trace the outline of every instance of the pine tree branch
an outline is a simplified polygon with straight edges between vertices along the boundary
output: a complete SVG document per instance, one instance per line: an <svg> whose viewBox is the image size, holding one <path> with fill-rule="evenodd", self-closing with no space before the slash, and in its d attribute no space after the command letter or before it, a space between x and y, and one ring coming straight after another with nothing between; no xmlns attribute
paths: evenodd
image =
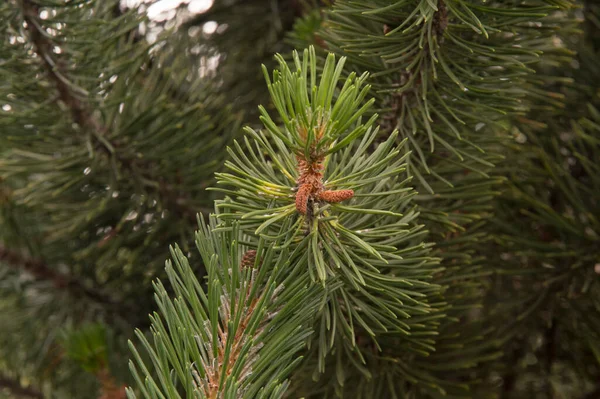
<svg viewBox="0 0 600 399"><path fill-rule="evenodd" d="M23 387L20 382L3 374L0 374L0 391L4 390L8 390L11 394L18 397L40 399L44 399L43 394L39 391L31 387Z"/></svg>
<svg viewBox="0 0 600 399"><path fill-rule="evenodd" d="M91 116L90 112L84 104L72 91L68 84L64 68L51 57L53 45L42 33L43 28L39 25L39 6L30 0L22 0L23 17L27 24L27 28L36 52L42 61L49 76L59 93L59 97L70 109L73 120L82 127L91 129L97 134L103 134L106 130Z"/></svg>
<svg viewBox="0 0 600 399"><path fill-rule="evenodd" d="M124 156L117 151L120 146L118 142L113 141L108 138L108 129L94 117L92 111L84 101L80 99L70 83L67 70L61 63L52 57L54 44L46 36L40 23L39 6L31 0L21 0L24 20L36 53L42 61L44 68L59 94L59 99L69 108L72 120L82 128L91 132L96 144L96 149L110 157L114 157L126 170L138 174L148 180L155 180L149 171L161 169L152 162L145 161L132 157ZM196 215L199 211L204 214L210 213L212 209L196 208L191 205L184 194L158 178L159 182L157 192L163 203L174 212L194 225L196 224Z"/></svg>
<svg viewBox="0 0 600 399"><path fill-rule="evenodd" d="M113 307L117 305L115 301L104 293L88 287L81 281L71 276L66 275L53 270L42 260L29 258L17 252L0 245L0 261L4 262L14 270L27 272L39 281L50 281L57 289L65 289L72 293L75 297L85 296L96 302Z"/></svg>
<svg viewBox="0 0 600 399"><path fill-rule="evenodd" d="M272 246L265 248L264 242L242 247L238 242L252 238L233 224L229 230L213 231L210 226L216 226L216 215L211 215L210 225L200 224L196 237L196 244L208 272L207 287L202 287L183 252L178 248L172 248L173 262L167 262L166 272L172 289L168 293L161 281L155 283L156 299L160 312L152 317L152 342L140 329L135 332L153 361L146 364L134 345L129 343L136 362L130 361L130 368L144 398L152 398L146 386L152 387L159 396L172 397L172 392L185 390L185 397L195 397L207 399L228 398L281 398L291 372L300 363L299 351L306 346L307 340L311 335L314 316L322 300L322 290L317 284L310 285L304 267L285 249L278 251ZM157 380L155 370L176 370L171 379ZM194 349L184 353L170 350L176 342ZM174 317L191 327L187 330L166 321ZM130 397L136 397L129 388Z"/></svg>
<svg viewBox="0 0 600 399"><path fill-rule="evenodd" d="M244 304L244 309L239 326L233 333L233 340L229 337L232 333L229 329L230 324L234 315L225 312L223 315L223 327L218 327L219 337L216 350L217 354L216 358L207 364L203 365L206 376L202 379L199 374L194 374L195 379L199 389L202 389L206 397L211 399L220 397L223 395L221 383L227 376L231 375L234 367L237 363L242 351L243 346L248 337L245 336L246 329L257 309L259 298L250 299L250 293L253 288L249 283L243 291L241 289L234 301L239 304ZM250 268L255 264L256 250L250 250L245 253L242 259L240 268ZM245 362L243 375L247 375L251 370L252 362L252 357ZM224 296L221 306L225 309L231 309L231 303L229 298ZM256 338L257 334L251 338Z"/></svg>
<svg viewBox="0 0 600 399"><path fill-rule="evenodd" d="M412 83L410 88L399 93L392 93L389 97L389 105L390 111L383 115L384 124L382 126L387 132L391 133L397 126L401 118L403 103L410 96L417 96L423 82L420 78L414 79L412 77L420 74L422 70L429 68L429 64L419 64L417 69L403 71L399 72L396 80L393 84L399 87L405 86L412 79ZM437 5L438 9L433 15L433 28L436 44L440 45L444 32L448 25L448 12L444 0L439 0ZM423 53L427 53L431 45L430 38L426 36L421 51ZM387 34L394 28L384 23L383 30L383 34Z"/></svg>

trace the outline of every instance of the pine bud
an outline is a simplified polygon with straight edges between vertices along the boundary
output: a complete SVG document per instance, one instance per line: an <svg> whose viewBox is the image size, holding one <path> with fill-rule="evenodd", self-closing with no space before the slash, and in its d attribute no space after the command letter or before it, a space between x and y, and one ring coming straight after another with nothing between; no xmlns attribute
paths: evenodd
<svg viewBox="0 0 600 399"><path fill-rule="evenodd" d="M244 253L244 254L241 261L241 267L244 268L253 268L255 263L257 252L256 250L249 250Z"/></svg>
<svg viewBox="0 0 600 399"><path fill-rule="evenodd" d="M319 193L318 198L319 199L329 203L338 203L345 200L352 198L354 195L354 191L350 189L344 190L327 190Z"/></svg>

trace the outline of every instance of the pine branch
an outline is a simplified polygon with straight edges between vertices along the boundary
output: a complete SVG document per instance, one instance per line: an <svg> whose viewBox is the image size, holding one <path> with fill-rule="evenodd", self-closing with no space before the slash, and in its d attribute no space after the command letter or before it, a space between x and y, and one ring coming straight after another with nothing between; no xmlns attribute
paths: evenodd
<svg viewBox="0 0 600 399"><path fill-rule="evenodd" d="M31 0L21 0L24 20L27 24L27 28L36 53L42 61L44 68L59 94L59 99L68 107L73 121L82 128L89 131L93 137L96 145L95 149L110 157L114 157L127 171L140 174L142 178L153 180L150 170L160 170L159 166L152 162L145 161L129 156L125 156L118 151L121 144L108 138L108 128L101 123L94 115L88 104L77 95L76 91L70 83L68 72L63 64L52 57L53 42L48 38L41 24L39 14L39 6ZM210 209L202 208L198 209L190 205L185 193L173 189L170 184L160 179L157 191L163 203L181 217L186 219L192 224L196 224L196 213L201 212L208 215Z"/></svg>
<svg viewBox="0 0 600 399"><path fill-rule="evenodd" d="M86 286L83 282L72 276L65 275L54 270L42 260L29 258L17 252L0 245L0 261L2 261L14 270L27 272L39 281L49 281L58 289L64 289L68 291L76 297L84 296L98 303L108 305L113 308L118 305L114 300L104 293ZM126 314L125 309L122 313ZM128 312L133 309L127 309Z"/></svg>
<svg viewBox="0 0 600 399"><path fill-rule="evenodd" d="M82 127L90 129L96 134L103 134L107 131L91 115L90 111L87 107L74 93L68 83L68 76L63 66L52 58L52 51L53 45L49 39L42 33L43 29L40 25L39 14L39 6L34 2L30 0L22 0L23 17L27 24L27 28L36 52L42 61L49 76L59 93L59 97L65 104L70 109L73 120Z"/></svg>
<svg viewBox="0 0 600 399"><path fill-rule="evenodd" d="M257 243L254 238L243 233L235 224L215 232L216 220L212 216L209 227L201 223L196 236L196 244L208 271L207 290L201 287L185 256L178 248L172 249L173 263L168 262L166 270L175 295L173 300L160 281L155 284L156 297L161 313L151 316L153 340L149 341L141 331L135 332L153 363L145 363L136 348L130 344L135 360L129 364L143 397L179 397L179 388L186 391L186 396L209 399L226 398L281 398L288 385L287 378L300 361L299 350L305 347L310 334L313 317L319 307L321 288L308 282L306 269L298 261L298 255L276 250L261 240ZM129 398L137 397L132 390L128 390ZM170 377L165 378L164 370L171 370ZM178 346L187 348L185 352L177 351ZM154 372L149 371L150 364Z"/></svg>
<svg viewBox="0 0 600 399"><path fill-rule="evenodd" d="M250 292L255 289L251 281L244 289L237 292L231 300L227 295L222 299L221 306L224 310L221 315L223 327L219 327L218 331L219 335L216 352L216 357L203 366L206 376L203 378L195 372L194 376L199 389L202 389L207 398L219 398L223 393L221 389L220 382L225 380L231 373L239 358L244 342L248 338L244 335L247 327L257 310L260 298L250 298ZM234 303L245 304L238 330L231 331L231 323L235 315L228 312ZM256 250L248 250L242 258L240 268L242 270L254 267L256 254ZM252 357L244 362L242 377L243 379L251 371ZM258 334L256 333L250 339L255 339ZM213 353L212 349L207 353ZM241 379L236 382L241 383Z"/></svg>
<svg viewBox="0 0 600 399"><path fill-rule="evenodd" d="M561 53L552 43L549 36L556 23L548 16L546 31L530 29L522 22L544 18L555 9L542 3L537 8L519 1L514 4L498 4L498 9L465 1L419 0L390 3L385 1L357 2L337 0L321 33L330 50L348 56L352 71L359 72L367 70L373 74L370 82L377 92L377 104L383 115L382 128L388 132L398 129L400 137L409 139L408 149L415 152L408 164L410 172L415 175L420 192L452 197L453 193L448 188L459 184L455 171L459 166L484 178L489 178L490 167L501 160L490 148L490 137L477 132L483 127L498 129L507 115L522 114L528 105L523 99L536 94L536 88L531 83L533 76L530 64L537 62L542 51L545 57ZM498 68L489 68L484 59ZM463 219L473 217L466 214Z"/></svg>
<svg viewBox="0 0 600 399"><path fill-rule="evenodd" d="M44 399L44 395L39 391L31 387L25 387L20 384L20 382L15 379L2 374L0 374L0 391L4 390L8 390L12 395L19 397L25 398Z"/></svg>
<svg viewBox="0 0 600 399"><path fill-rule="evenodd" d="M423 314L435 315L439 310L428 301L438 294L439 286L428 282L437 267L437 259L429 256L430 246L421 240L428 234L416 222L409 179L404 176L407 153L402 157L404 141L398 145L396 131L373 151L368 151L380 130L373 125L378 116L364 117L375 100L365 101L369 88L366 73L359 76L353 73L346 79L341 78L345 57L336 62L334 54L329 54L320 74L314 46L302 53L293 52L294 71L280 55L276 55L280 67L270 75L264 66L264 73L273 102L283 126L279 127L264 106L259 108L265 129L259 132L247 127L245 145L236 143L230 152L232 161L226 163L230 173L217 173L218 183L228 188L214 188L229 194L229 199L217 202L218 218L224 222L232 220L266 240L278 239L283 231L291 231L292 237L284 244L305 255L301 261L313 281L328 289L327 305L317 319L321 319L319 343L319 372L324 372L326 356L339 344L339 359L356 358L355 364L364 363L362 349L356 342L357 333L362 332L375 342L388 333L409 337L422 331L427 335L437 327L429 321L414 323ZM414 264L414 274L397 274L392 270ZM340 329L328 328L329 320L335 320ZM342 283L339 290L331 290L330 285L335 282ZM423 351L432 347L423 341ZM265 161L263 154L268 154L270 162ZM415 346L420 345L419 338L414 339Z"/></svg>
<svg viewBox="0 0 600 399"><path fill-rule="evenodd" d="M423 83L422 78L413 79L413 77L428 72L429 65L425 63L422 64L418 64L416 69L403 71L399 73L397 77L392 83L392 87L401 87L410 85L410 88L400 91L396 93L392 92L389 97L389 110L382 115L382 119L387 122L382 126L389 135L399 124L404 123L402 110L405 105L404 101L410 101L410 97L418 95ZM434 35L425 37L420 53L425 54L430 51L430 47L436 49L442 41L443 34L448 25L448 12L445 4L443 0L438 0L437 9L438 10L434 11L431 24ZM384 23L383 28L384 35L390 34L394 27Z"/></svg>

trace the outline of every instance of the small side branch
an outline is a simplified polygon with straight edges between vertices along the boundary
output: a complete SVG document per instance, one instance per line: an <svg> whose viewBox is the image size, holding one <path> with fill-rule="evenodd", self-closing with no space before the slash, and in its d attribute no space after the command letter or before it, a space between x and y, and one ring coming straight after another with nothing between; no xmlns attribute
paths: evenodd
<svg viewBox="0 0 600 399"><path fill-rule="evenodd" d="M434 16L434 27L436 34L440 37L442 36L448 25L448 11L446 6L443 0L439 0L437 5L438 9Z"/></svg>
<svg viewBox="0 0 600 399"><path fill-rule="evenodd" d="M44 399L43 394L38 390L31 387L26 387L22 386L20 382L13 378L7 376L3 374L0 374L0 392L4 390L8 390L11 394L17 397L28 398L40 399Z"/></svg>
<svg viewBox="0 0 600 399"><path fill-rule="evenodd" d="M63 274L51 269L47 264L40 260L29 258L15 251L9 250L0 244L0 260L15 270L27 272L39 281L51 281L56 288L65 289L77 296L84 296L89 298L96 302L108 305L115 306L116 304L112 299L105 294L85 286L82 282L75 278Z"/></svg>

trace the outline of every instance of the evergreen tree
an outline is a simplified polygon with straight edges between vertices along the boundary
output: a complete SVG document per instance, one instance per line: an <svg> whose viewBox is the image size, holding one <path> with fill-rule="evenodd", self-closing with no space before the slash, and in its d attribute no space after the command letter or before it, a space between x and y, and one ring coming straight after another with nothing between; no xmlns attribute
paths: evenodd
<svg viewBox="0 0 600 399"><path fill-rule="evenodd" d="M118 0L9 0L0 4L3 38L0 48L0 283L0 394L10 397L185 398L594 398L600 395L600 225L598 219L600 135L600 8L591 0L388 0L317 2L286 0L217 1L197 14L191 4L156 15L162 1L129 8Z"/></svg>

